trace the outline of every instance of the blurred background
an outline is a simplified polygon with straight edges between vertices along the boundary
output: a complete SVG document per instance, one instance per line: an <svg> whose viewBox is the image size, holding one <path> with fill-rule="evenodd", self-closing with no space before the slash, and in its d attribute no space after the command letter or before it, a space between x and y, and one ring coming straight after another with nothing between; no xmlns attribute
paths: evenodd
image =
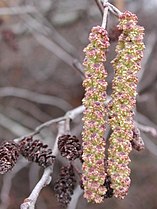
<svg viewBox="0 0 157 209"><path fill-rule="evenodd" d="M102 17L95 0L30 0L1 0L0 3L0 137L1 141L13 139L32 132L38 126L48 120L62 116L69 110L81 105L81 101L83 97L84 91L82 87L82 78L79 69L84 57L83 49L88 43L88 35L92 27L101 24ZM132 182L128 195L124 200L118 200L114 198L105 200L104 204L89 204L81 195L76 208L79 209L129 209L135 208L142 209L157 209L157 203L157 126L157 17L157 0L108 0L122 11L129 10L137 14L139 20L139 24L145 27L145 41L146 48L139 79L137 102L137 106L135 120L146 127L152 127L146 132L140 132L145 143L145 150L141 152L133 151L131 154L132 161L130 165L132 172L131 176ZM21 158L18 163L12 171L5 175L0 175L0 209L17 209L23 201L29 194L38 181L43 171L36 165L28 162ZM42 190L37 202L36 209L60 209L53 191L53 183L58 175L59 167L64 161L59 159L55 166L52 183ZM108 73L108 94L111 95L111 84L113 77L113 71L110 62L115 55L114 51L118 35L116 31L117 18L109 13L107 29L109 33L111 44L106 65ZM57 131L56 123L51 126L43 130L38 137L43 139L43 142L53 146ZM72 133L80 137L82 127L80 115L71 125Z"/></svg>

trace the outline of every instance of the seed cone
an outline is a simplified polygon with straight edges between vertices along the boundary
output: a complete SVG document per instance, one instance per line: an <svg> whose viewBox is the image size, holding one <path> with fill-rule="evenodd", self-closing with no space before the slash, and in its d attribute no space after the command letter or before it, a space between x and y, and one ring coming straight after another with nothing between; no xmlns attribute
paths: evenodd
<svg viewBox="0 0 157 209"><path fill-rule="evenodd" d="M59 137L58 142L58 148L62 156L68 159L69 160L75 160L76 158L80 158L80 157L82 153L81 145L78 138L75 136L67 135L63 135Z"/></svg>
<svg viewBox="0 0 157 209"><path fill-rule="evenodd" d="M40 165L38 166L47 167L53 164L54 162L55 156L52 155L52 150L48 148L48 145L44 145L40 140L35 140L31 137L27 137L29 138L25 138L20 141L20 153L26 158L30 161L35 162L39 164Z"/></svg>
<svg viewBox="0 0 157 209"><path fill-rule="evenodd" d="M64 206L67 206L71 199L71 194L72 196L75 185L76 182L75 177L74 171L72 166L66 166L61 168L60 178L55 182L54 186L54 190L56 194L57 199L60 204Z"/></svg>
<svg viewBox="0 0 157 209"><path fill-rule="evenodd" d="M0 147L0 174L3 174L7 172L13 168L13 167L16 163L19 156L19 146L15 143L11 141L7 141L3 143L2 144Z"/></svg>

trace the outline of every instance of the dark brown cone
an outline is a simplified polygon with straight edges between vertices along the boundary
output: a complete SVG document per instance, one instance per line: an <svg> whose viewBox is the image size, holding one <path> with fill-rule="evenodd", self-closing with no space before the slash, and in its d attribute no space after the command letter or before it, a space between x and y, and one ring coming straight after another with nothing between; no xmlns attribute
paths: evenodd
<svg viewBox="0 0 157 209"><path fill-rule="evenodd" d="M144 143L141 137L140 136L140 132L138 128L136 127L134 127L133 132L133 138L131 142L133 148L138 151L144 150Z"/></svg>
<svg viewBox="0 0 157 209"><path fill-rule="evenodd" d="M33 140L32 136L21 140L19 146L20 144L20 153L26 158L30 161L38 163L39 165L43 167L47 167L53 164L54 162L55 156L52 155L52 150L48 148L48 145L44 145L40 140Z"/></svg>
<svg viewBox="0 0 157 209"><path fill-rule="evenodd" d="M63 206L67 206L69 203L71 199L71 195L72 196L76 181L75 179L75 175L72 166L66 166L61 168L60 178L54 183L54 191L55 191L58 202Z"/></svg>
<svg viewBox="0 0 157 209"><path fill-rule="evenodd" d="M13 167L16 163L19 156L19 146L15 143L11 141L5 141L7 142L3 142L0 147L0 174L3 174L7 172L13 168Z"/></svg>
<svg viewBox="0 0 157 209"><path fill-rule="evenodd" d="M82 153L81 145L78 138L75 136L67 135L63 135L59 137L58 142L58 148L62 156L68 159L69 160L75 160L76 158L80 158L80 157Z"/></svg>

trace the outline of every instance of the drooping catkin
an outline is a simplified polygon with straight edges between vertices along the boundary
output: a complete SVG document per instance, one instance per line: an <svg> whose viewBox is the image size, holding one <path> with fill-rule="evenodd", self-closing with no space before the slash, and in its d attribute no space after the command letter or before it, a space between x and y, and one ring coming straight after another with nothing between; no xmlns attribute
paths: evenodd
<svg viewBox="0 0 157 209"><path fill-rule="evenodd" d="M92 28L89 38L90 43L88 45L84 50L85 54L85 58L83 64L85 68L85 79L83 83L85 90L85 96L83 100L83 103L85 107L85 110L83 114L83 131L82 135L83 145L83 153L82 157L83 161L82 169L83 173L82 175L82 179L84 190L84 197L89 201L98 203L102 202L104 194L106 193L106 189L104 186L106 176L104 163L105 155L105 141L104 136L106 124L105 120L106 116L106 111L104 103L106 99L106 93L107 83L106 81L107 73L104 67L104 61L106 61L106 57L105 53L109 46L109 41L107 32L103 27L97 26Z"/></svg>
<svg viewBox="0 0 157 209"><path fill-rule="evenodd" d="M113 84L112 101L109 105L108 109L110 113L109 114L109 122L113 132L109 140L110 144L108 151L108 173L111 178L111 187L114 192L114 196L123 199L127 194L130 184L130 169L128 165L130 161L129 154L132 149L131 142L133 138L134 123L133 118L133 110L136 104L136 89L138 80L137 75L138 72L141 68L141 60L143 56L144 45L143 42L144 28L138 25L137 24L137 16L127 11L120 16L119 21L118 29L122 31L121 35L119 37L118 43L116 49L117 56L112 62L113 67L115 71L115 76L113 80Z"/></svg>

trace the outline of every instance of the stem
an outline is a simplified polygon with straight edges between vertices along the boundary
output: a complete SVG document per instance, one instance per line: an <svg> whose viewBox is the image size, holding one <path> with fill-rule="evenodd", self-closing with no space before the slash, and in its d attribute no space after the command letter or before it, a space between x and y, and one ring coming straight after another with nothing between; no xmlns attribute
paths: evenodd
<svg viewBox="0 0 157 209"><path fill-rule="evenodd" d="M102 26L105 30L107 23L107 19L108 11L109 7L108 9L108 3L107 5L108 1L109 0L104 0L103 2L104 10L102 24Z"/></svg>

